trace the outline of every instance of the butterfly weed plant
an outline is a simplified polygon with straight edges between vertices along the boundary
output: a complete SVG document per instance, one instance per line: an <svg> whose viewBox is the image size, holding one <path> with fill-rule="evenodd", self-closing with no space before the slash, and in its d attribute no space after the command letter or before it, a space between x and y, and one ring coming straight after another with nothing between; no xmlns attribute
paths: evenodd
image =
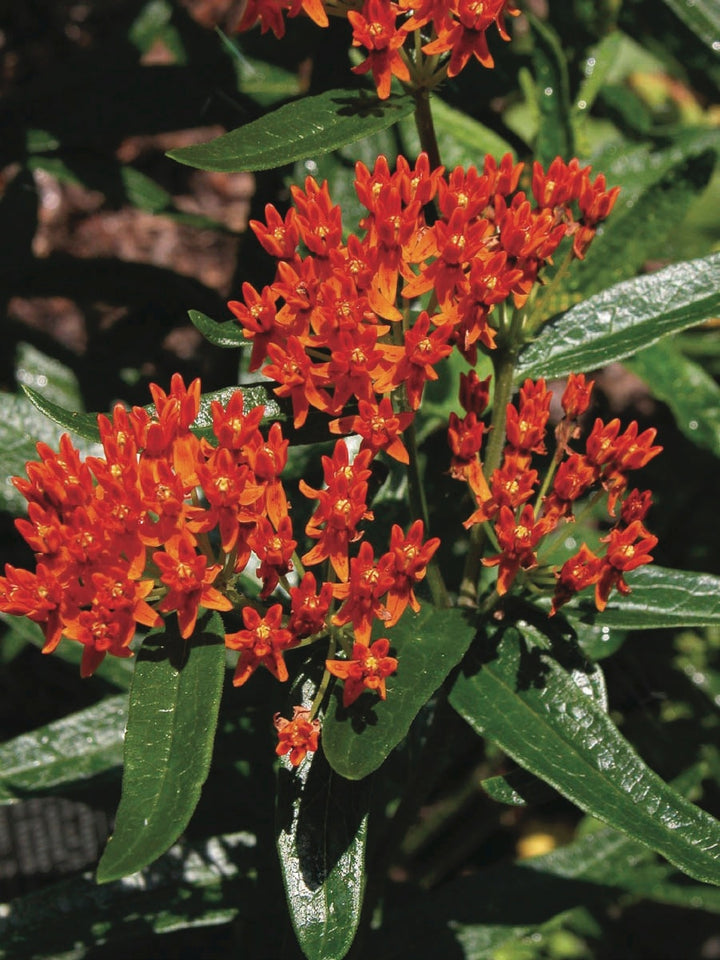
<svg viewBox="0 0 720 960"><path fill-rule="evenodd" d="M271 204L249 226L275 268L265 286L248 275L219 319L191 311L191 319L212 343L244 351L242 384L204 395L200 379L151 385L149 404L81 417L28 390L31 400L58 423L100 447L85 455L67 432L55 447L43 442L14 485L28 505L16 526L36 558L29 570L8 564L0 581L0 612L39 624L46 654L74 643L88 679L109 657L133 661L120 807L96 879L114 889L167 853L188 828L212 764L222 698L231 698L268 763L277 754L276 858L265 848L256 854L280 872L298 945L307 958L440 956L447 937L456 957L487 957L540 925L527 905L539 900L543 922L571 908L621 894L720 911L720 824L686 796L708 771L696 767L669 785L646 764L613 721L599 661L629 630L718 624L717 579L654 565L658 542L645 467L664 455L655 428L596 415L593 371L711 317L718 304L718 256L676 263L642 277L623 249L633 231L620 189L604 170L576 156L592 86L573 113L551 85L539 92L537 155L477 150L472 164L448 164L436 129L437 93L475 63L492 72L494 54L521 21L535 36L537 80L562 65L553 31L508 1L248 0L235 26L284 38L288 18L307 17L321 30L333 16L348 20L354 59L346 86L285 105L214 141L172 151L172 159L204 170L257 170L327 153L414 119L418 150L357 160L347 173L362 214L353 222L327 181L308 175L292 182L286 211ZM480 864L451 882L454 895L393 906L388 876L426 796L445 774L459 717L498 762L484 786L497 803L524 805L523 790L553 790L602 824L568 846L520 864ZM175 928L242 916L242 884L263 872L239 837L221 835L225 865L182 884L203 894L196 917L174 902ZM512 890L518 919L495 923L492 911L503 885ZM273 803L248 776L246 797L225 796L226 807ZM437 384L450 385L441 413L431 397ZM598 55L610 59L616 35L609 33Z"/></svg>

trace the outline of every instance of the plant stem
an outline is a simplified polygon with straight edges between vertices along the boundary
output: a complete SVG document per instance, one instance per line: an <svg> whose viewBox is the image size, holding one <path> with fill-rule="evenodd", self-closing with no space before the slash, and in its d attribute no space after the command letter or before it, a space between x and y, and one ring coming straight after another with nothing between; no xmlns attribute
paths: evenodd
<svg viewBox="0 0 720 960"><path fill-rule="evenodd" d="M499 347L496 355L492 421L483 469L486 478L489 482L493 472L499 467L505 440L506 409L512 393L517 350L510 337L510 344ZM484 524L477 524L471 528L469 548L460 589L460 604L473 607L477 601L478 582L481 566L481 556L485 538Z"/></svg>
<svg viewBox="0 0 720 960"><path fill-rule="evenodd" d="M414 116L422 150L427 153L431 169L436 169L441 165L440 154L430 106L430 93L428 89L422 88L414 92L415 106Z"/></svg>

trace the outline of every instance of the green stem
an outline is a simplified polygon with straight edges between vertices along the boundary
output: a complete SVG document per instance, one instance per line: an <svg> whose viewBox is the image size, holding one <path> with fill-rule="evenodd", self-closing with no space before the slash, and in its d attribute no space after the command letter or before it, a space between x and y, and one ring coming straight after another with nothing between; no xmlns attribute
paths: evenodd
<svg viewBox="0 0 720 960"><path fill-rule="evenodd" d="M484 473L488 483L495 469L499 467L505 442L506 408L512 394L517 351L514 346L499 346L496 355L492 421L484 464ZM460 604L473 607L477 601L478 582L481 568L481 557L485 539L484 524L477 524L471 528L469 548L460 589Z"/></svg>
<svg viewBox="0 0 720 960"><path fill-rule="evenodd" d="M424 88L414 92L415 106L414 116L422 150L427 152L431 169L436 169L441 166L440 154L430 106L430 91Z"/></svg>

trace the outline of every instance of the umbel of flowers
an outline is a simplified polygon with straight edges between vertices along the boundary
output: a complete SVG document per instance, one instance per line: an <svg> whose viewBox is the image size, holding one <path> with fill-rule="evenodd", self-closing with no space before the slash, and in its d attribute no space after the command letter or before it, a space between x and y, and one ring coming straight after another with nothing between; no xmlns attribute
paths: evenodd
<svg viewBox="0 0 720 960"><path fill-rule="evenodd" d="M353 46L361 49L366 57L353 71L360 74L371 73L380 98L385 99L390 95L391 79L395 77L413 89L431 89L446 77L453 77L460 73L472 58L491 69L494 63L487 41L487 30L494 25L503 40L509 40L504 21L505 13L515 17L519 12L514 3L507 0L410 0L297 0L249 0L237 29L243 31L259 24L263 32L272 31L278 39L286 33L283 15L293 18L303 12L321 28L329 25L328 14L347 18L352 28Z"/></svg>
<svg viewBox="0 0 720 960"><path fill-rule="evenodd" d="M489 352L512 331L521 341L538 279L564 240L567 257L583 257L598 224L610 211L617 194L575 161L532 167L531 196L518 188L523 165L487 157L482 170L456 168L447 176L422 154L413 167L401 156L393 173L382 156L371 171L358 163L355 188L367 211L358 234L343 235L340 209L312 178L292 191L294 204L283 218L271 205L252 226L262 245L278 260L275 280L259 291L245 282L242 300L228 304L252 345L250 366L272 378L277 396L289 398L296 428L302 428L312 405L327 416L328 436L358 435L361 447L353 459L343 438L322 461L324 484L316 489L301 480L300 493L316 504L304 531L296 530L282 479L289 444L277 422L264 429L264 407L246 409L239 389L225 404L212 401L212 439L194 433L202 386L173 376L169 392L152 385L153 410L116 406L111 417L98 416L103 456L83 459L65 435L57 452L39 443L39 458L15 484L28 501L28 515L16 524L37 557L34 572L7 566L0 582L0 611L27 616L41 625L48 653L64 638L83 644L82 675L92 674L107 653L127 658L137 627L157 627L174 614L182 637L191 637L201 608L241 613L243 627L225 636L226 645L239 653L234 682L242 686L261 665L281 681L289 679L284 653L294 647L320 643L326 674L311 708L296 707L292 719L277 717L278 751L296 764L317 745L324 694L332 676L343 681L343 702L348 707L367 690L385 699L387 678L399 667L391 652L392 630L408 608L420 609L416 590L433 564L440 539L426 536L426 524L418 513L406 531L394 524L385 550L375 554L368 483L374 458L387 455L413 469L414 421L427 380L438 378L436 366L456 348L473 365L479 349ZM628 591L622 574L649 560L654 541L643 525L650 494L626 493L628 473L655 456L654 432L597 420L581 453L572 447L592 386L572 377L562 400L565 418L557 429L551 468L541 482L531 460L544 452L550 395L543 381L525 383L517 404L506 407L506 447L497 468L482 453L489 386L471 371L461 382L464 416L451 415L449 470L468 484L477 505L465 526L487 529L491 552L481 562L498 568L496 599L518 580L553 591L552 613L583 588L593 585L600 610L613 588ZM542 560L541 541L570 519L578 498L604 494L615 522L602 557L584 547L558 571ZM239 574L256 573L260 588L249 596L239 589ZM431 203L438 216L425 219Z"/></svg>

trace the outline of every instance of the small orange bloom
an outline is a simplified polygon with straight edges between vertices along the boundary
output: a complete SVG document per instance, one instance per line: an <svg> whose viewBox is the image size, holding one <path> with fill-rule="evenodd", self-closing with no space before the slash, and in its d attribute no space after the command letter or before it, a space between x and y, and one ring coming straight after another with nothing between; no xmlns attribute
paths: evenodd
<svg viewBox="0 0 720 960"><path fill-rule="evenodd" d="M290 631L281 627L282 615L282 605L276 604L269 609L263 619L254 608L247 606L243 608L242 613L245 629L226 635L225 642L230 649L241 651L233 680L235 686L243 685L259 665L263 665L281 682L288 680L288 672L282 656L285 651L295 644L295 639Z"/></svg>
<svg viewBox="0 0 720 960"><path fill-rule="evenodd" d="M287 720L277 712L274 717L274 725L278 734L278 742L275 753L279 756L289 754L289 762L296 767L302 762L308 752L315 752L318 748L320 729L320 722L316 719L310 721L310 710L299 706L294 706L292 720Z"/></svg>
<svg viewBox="0 0 720 960"><path fill-rule="evenodd" d="M376 692L382 700L386 699L386 678L397 670L397 659L387 655L390 648L390 640L382 637L369 646L359 643L354 644L351 660L326 660L326 669L333 675L344 681L343 698L343 706L348 707L362 694L365 689Z"/></svg>

